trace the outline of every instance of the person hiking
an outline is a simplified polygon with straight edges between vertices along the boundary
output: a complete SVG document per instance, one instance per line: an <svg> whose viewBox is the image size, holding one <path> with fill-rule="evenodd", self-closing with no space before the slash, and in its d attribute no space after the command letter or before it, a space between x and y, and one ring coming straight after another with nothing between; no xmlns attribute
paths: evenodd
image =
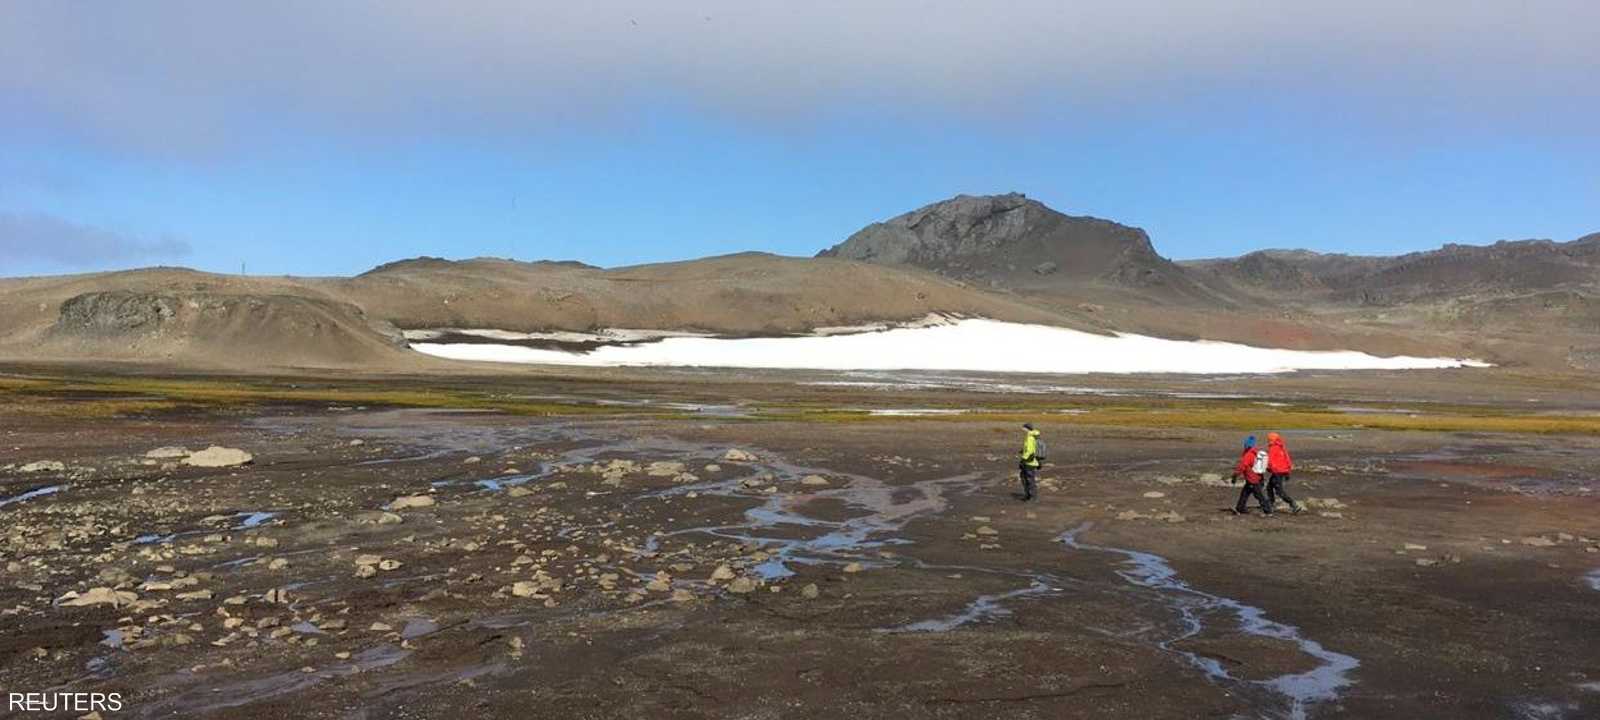
<svg viewBox="0 0 1600 720"><path fill-rule="evenodd" d="M1246 437L1243 446L1243 451L1233 470L1231 482L1237 483L1242 476L1245 482L1234 508L1234 513L1240 515L1247 514L1247 499L1254 496L1263 514L1270 516L1273 512L1270 502L1263 496L1261 488L1269 458L1260 456L1268 451L1257 447L1255 435Z"/></svg>
<svg viewBox="0 0 1600 720"><path fill-rule="evenodd" d="M1025 431L1025 435L1019 459L1019 471L1020 479L1023 489L1021 500L1030 501L1036 497L1037 472L1041 466L1044 455L1039 431L1034 428L1031 423L1025 423L1023 427Z"/></svg>
<svg viewBox="0 0 1600 720"><path fill-rule="evenodd" d="M1269 504L1275 503L1280 496L1296 515L1304 509L1290 497L1285 488L1293 469L1292 459L1280 434L1272 432L1267 435L1268 445L1268 476L1266 495Z"/></svg>

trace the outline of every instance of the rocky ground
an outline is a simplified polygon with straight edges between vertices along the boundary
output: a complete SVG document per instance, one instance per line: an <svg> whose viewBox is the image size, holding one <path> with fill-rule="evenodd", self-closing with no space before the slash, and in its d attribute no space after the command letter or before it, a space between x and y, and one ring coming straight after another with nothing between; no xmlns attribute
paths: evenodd
<svg viewBox="0 0 1600 720"><path fill-rule="evenodd" d="M0 690L123 692L126 717L560 717L1325 717L1582 718L1600 713L1600 452L1596 435L1304 429L1285 432L1301 467L1290 484L1306 513L1235 517L1226 473L1240 439L1234 430L1042 424L1052 443L1040 502L1013 498L1013 422L890 415L849 422L626 416L531 418L484 412L299 404L92 418L16 413L0 416Z"/></svg>

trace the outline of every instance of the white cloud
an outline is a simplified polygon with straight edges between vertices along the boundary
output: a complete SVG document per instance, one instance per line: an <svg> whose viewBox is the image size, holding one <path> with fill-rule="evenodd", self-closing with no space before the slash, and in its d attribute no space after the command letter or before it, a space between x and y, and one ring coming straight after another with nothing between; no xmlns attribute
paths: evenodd
<svg viewBox="0 0 1600 720"><path fill-rule="evenodd" d="M191 248L187 242L173 237L145 239L110 230L76 223L45 214L0 213L0 259L7 261L0 265L0 275L10 274L17 267L27 265L49 265L74 268L102 266L119 263L181 257L190 254Z"/></svg>
<svg viewBox="0 0 1600 720"><path fill-rule="evenodd" d="M64 128L102 141L171 150L226 146L286 125L344 134L449 132L514 133L535 126L624 117L639 103L662 99L753 121L791 123L861 101L893 104L905 112L953 113L973 118L1029 112L1037 103L1065 102L1080 110L1110 115L1135 107L1184 111L1187 97L1214 91L1382 99L1385 106L1456 107L1463 111L1528 114L1532 103L1553 112L1595 95L1591 74L1600 64L1600 4L1581 0L1435 0L1407 3L1385 1L1149 0L974 2L943 0L820 1L760 0L538 2L525 0L288 0L259 3L159 0L135 4L23 0L0 4L0 109L0 125Z"/></svg>

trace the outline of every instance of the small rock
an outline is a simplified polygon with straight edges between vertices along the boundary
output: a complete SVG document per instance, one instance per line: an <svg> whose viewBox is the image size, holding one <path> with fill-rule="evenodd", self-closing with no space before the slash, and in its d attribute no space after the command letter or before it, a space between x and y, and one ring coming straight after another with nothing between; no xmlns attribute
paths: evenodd
<svg viewBox="0 0 1600 720"><path fill-rule="evenodd" d="M757 587L756 582L749 578L741 576L733 580L727 587L729 592L742 594L754 591Z"/></svg>
<svg viewBox="0 0 1600 720"><path fill-rule="evenodd" d="M1413 543L1405 543L1402 548L1407 551L1426 551L1428 546Z"/></svg>
<svg viewBox="0 0 1600 720"><path fill-rule="evenodd" d="M243 450L218 446L212 446L203 450L190 454L181 461L183 464L196 467L230 467L253 463L253 455Z"/></svg>
<svg viewBox="0 0 1600 720"><path fill-rule="evenodd" d="M144 457L152 459L166 459L183 458L188 456L192 453L185 447L179 446L165 446L150 450L145 453Z"/></svg>
<svg viewBox="0 0 1600 720"><path fill-rule="evenodd" d="M801 589L801 596L806 599L817 599L820 595L820 590L815 583L809 583Z"/></svg>
<svg viewBox="0 0 1600 720"><path fill-rule="evenodd" d="M826 478L819 475L807 475L801 479L800 484L807 486L827 486L831 483Z"/></svg>
<svg viewBox="0 0 1600 720"><path fill-rule="evenodd" d="M754 462L757 458L752 454L740 449L734 448L726 451L722 458L724 461L735 462Z"/></svg>
<svg viewBox="0 0 1600 720"><path fill-rule="evenodd" d="M81 594L74 592L65 593L56 604L64 606L88 606L102 604L109 604L117 608L137 601L138 597L135 593L128 591L119 591L104 587L94 587Z"/></svg>
<svg viewBox="0 0 1600 720"><path fill-rule="evenodd" d="M433 507L436 503L435 499L431 496L427 495L411 495L398 497L388 505L388 509L392 511L421 508Z"/></svg>
<svg viewBox="0 0 1600 720"><path fill-rule="evenodd" d="M1147 491L1141 496L1148 499L1157 499L1166 497L1165 493L1158 491Z"/></svg>
<svg viewBox="0 0 1600 720"><path fill-rule="evenodd" d="M730 565L723 564L715 568L710 577L711 582L725 581L732 580L736 575Z"/></svg>
<svg viewBox="0 0 1600 720"><path fill-rule="evenodd" d="M1415 560L1415 565L1423 567L1428 567L1436 565L1438 561L1430 558L1419 558Z"/></svg>
<svg viewBox="0 0 1600 720"><path fill-rule="evenodd" d="M858 573L863 571L863 566L858 562L852 562L848 564L841 570L846 573Z"/></svg>
<svg viewBox="0 0 1600 720"><path fill-rule="evenodd" d="M61 472L66 469L64 463L57 461L45 460L24 464L17 468L18 471L24 473L47 472Z"/></svg>
<svg viewBox="0 0 1600 720"><path fill-rule="evenodd" d="M975 531L976 534L982 536L996 536L1000 533L995 529L986 525L978 527Z"/></svg>
<svg viewBox="0 0 1600 720"><path fill-rule="evenodd" d="M1521 543L1528 546L1537 547L1550 547L1556 545L1556 541L1550 539L1542 536L1521 537Z"/></svg>

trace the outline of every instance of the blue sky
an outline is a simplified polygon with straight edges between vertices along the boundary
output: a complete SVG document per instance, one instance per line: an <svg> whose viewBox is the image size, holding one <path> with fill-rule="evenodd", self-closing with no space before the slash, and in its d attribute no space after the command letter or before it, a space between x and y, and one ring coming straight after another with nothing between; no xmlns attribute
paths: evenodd
<svg viewBox="0 0 1600 720"><path fill-rule="evenodd" d="M1600 229L1600 93L1592 79L1600 54L1586 30L1600 24L1600 12L1580 2L1427 3L1399 12L1382 3L1307 4L1292 10L1254 2L1003 3L986 10L935 0L871 3L536 3L286 2L240 10L231 4L156 2L133 9L41 0L0 6L0 275L44 274L170 263L235 273L349 274L410 255L571 259L609 266L754 250L809 256L862 226L957 193L1024 192L1066 213L1095 215L1146 228L1161 253L1180 258L1229 255L1272 246L1376 254L1533 236L1565 240Z"/></svg>

